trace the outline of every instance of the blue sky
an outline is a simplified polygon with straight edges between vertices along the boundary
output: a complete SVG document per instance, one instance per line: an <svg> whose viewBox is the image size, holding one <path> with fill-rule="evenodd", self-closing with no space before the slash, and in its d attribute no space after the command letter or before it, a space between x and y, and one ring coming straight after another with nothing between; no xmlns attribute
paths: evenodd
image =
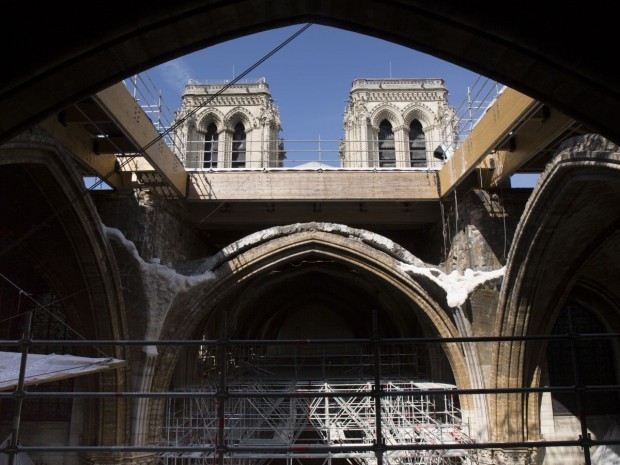
<svg viewBox="0 0 620 465"><path fill-rule="evenodd" d="M280 110L283 130L282 134L285 139L337 139L343 136L343 113L353 79L360 78L389 78L423 78L444 78L452 106L457 107L465 97L467 86L473 86L478 74L428 55L372 37L314 24L250 73L248 79L265 78ZM212 46L161 65L147 72L162 92L164 101L173 110L179 107L181 94L189 79L222 81L234 79L303 26L303 24L271 30Z"/></svg>
<svg viewBox="0 0 620 465"><path fill-rule="evenodd" d="M488 80L476 73L426 54L376 38L320 25L314 24L245 77L250 80L265 78L279 110L283 129L281 135L286 141L311 139L336 140L343 137L343 115L352 82L355 78L442 78L449 93L449 103L458 110L466 99L467 89ZM301 24L254 34L212 46L167 62L147 71L148 76L160 91L166 106L173 111L179 107L182 92L189 79L200 81L222 81L236 78L301 28Z"/></svg>

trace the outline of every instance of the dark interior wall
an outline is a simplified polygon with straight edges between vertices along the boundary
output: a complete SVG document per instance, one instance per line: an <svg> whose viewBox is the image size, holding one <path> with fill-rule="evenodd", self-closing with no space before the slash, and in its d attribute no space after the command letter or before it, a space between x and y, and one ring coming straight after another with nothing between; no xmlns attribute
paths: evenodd
<svg viewBox="0 0 620 465"><path fill-rule="evenodd" d="M308 22L343 28L381 38L431 54L506 84L565 113L612 140L620 140L616 115L620 113L620 95L615 68L605 65L616 61L615 48L605 45L615 43L616 20L604 2L589 3L586 8L561 8L556 5L530 1L517 2L506 9L491 8L484 3L365 0L352 1L286 0L242 0L233 2L181 1L137 1L129 3L111 0L97 5L96 12L74 9L70 13L54 4L43 4L33 8L28 3L17 3L3 13L0 30L9 46L2 50L3 65L12 71L0 76L0 142L5 141L53 112L136 73L171 59L216 43L271 28ZM29 40L17 40L28 30Z"/></svg>

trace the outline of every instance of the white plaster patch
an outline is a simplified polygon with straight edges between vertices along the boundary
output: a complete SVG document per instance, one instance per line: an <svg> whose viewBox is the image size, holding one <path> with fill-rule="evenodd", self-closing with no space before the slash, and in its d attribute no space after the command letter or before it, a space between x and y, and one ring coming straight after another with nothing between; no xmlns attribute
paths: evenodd
<svg viewBox="0 0 620 465"><path fill-rule="evenodd" d="M384 236L365 230L352 228L342 224L321 222L312 222L310 223L297 223L290 225L273 227L250 234L227 246L212 256L178 266L188 275L202 274L216 268L223 262L244 251L270 240L293 234L310 231L321 231L336 234L363 242L382 251L391 253L403 262L424 266L424 262L419 259L402 247Z"/></svg>
<svg viewBox="0 0 620 465"><path fill-rule="evenodd" d="M140 256L133 242L125 238L121 231L104 225L104 231L109 238L113 238L130 253L142 271L142 276L147 304L149 308L147 327L145 334L145 339L158 339L165 318L175 298L179 292L184 291L215 278L215 274L209 271L199 274L188 276L179 273L167 266L155 263L147 263ZM148 353L157 353L154 345L144 350Z"/></svg>
<svg viewBox="0 0 620 465"><path fill-rule="evenodd" d="M440 270L436 268L429 268L406 264L401 264L401 269L406 272L412 274L426 276L440 286L446 293L447 302L450 307L460 307L465 303L470 293L478 287L488 281L494 279L504 276L506 267L490 271L476 271L468 269L462 274L455 270L449 274L445 274Z"/></svg>

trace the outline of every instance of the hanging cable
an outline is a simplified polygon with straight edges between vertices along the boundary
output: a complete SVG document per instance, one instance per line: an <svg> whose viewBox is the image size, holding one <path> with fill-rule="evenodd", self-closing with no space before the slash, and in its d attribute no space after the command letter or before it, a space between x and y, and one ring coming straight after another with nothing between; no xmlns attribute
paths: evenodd
<svg viewBox="0 0 620 465"><path fill-rule="evenodd" d="M455 237L458 233L458 207L457 196L456 187L454 190L454 199L455 219Z"/></svg>
<svg viewBox="0 0 620 465"><path fill-rule="evenodd" d="M201 105L199 105L148 143L140 148L137 152L127 155L119 149L120 157L125 159L113 170L102 177L82 193L72 200L68 201L66 205L62 208L57 209L51 214L32 228L18 239L0 251L0 257L18 245L32 235L74 204L83 199L87 193L97 188L120 169L125 166L132 160L141 155L149 148L158 142L196 113L200 109L212 102L216 97L243 78L310 27L313 23L308 23L277 46L217 92L204 101Z"/></svg>
<svg viewBox="0 0 620 465"><path fill-rule="evenodd" d="M439 204L440 202L440 207L442 223L443 246L444 260L444 261L448 261L448 257L447 236L448 232L446 228L445 214L443 202L440 197Z"/></svg>
<svg viewBox="0 0 620 465"><path fill-rule="evenodd" d="M8 278L4 274L0 273L0 277L3 279L19 291L20 298L19 302L21 302L21 296L24 295L31 301L35 304L36 308L35 310L41 309L48 313L52 317L82 340L86 341L87 339L78 332L55 315L46 308L46 306L37 301L32 295L28 293L15 283ZM103 352L103 351L96 347L93 348L105 358L109 358L111 357Z"/></svg>

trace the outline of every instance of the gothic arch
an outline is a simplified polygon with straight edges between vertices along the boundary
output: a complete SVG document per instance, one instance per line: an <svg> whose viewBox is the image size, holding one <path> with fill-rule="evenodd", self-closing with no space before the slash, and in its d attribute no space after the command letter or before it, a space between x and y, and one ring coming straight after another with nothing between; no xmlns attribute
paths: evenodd
<svg viewBox="0 0 620 465"><path fill-rule="evenodd" d="M508 261L499 302L495 334L502 336L524 336L549 334L561 308L572 293L579 288L578 282L588 282L591 275L595 283L614 282L614 277L620 277L618 266L610 263L605 269L606 279L599 276L601 263L617 262L620 257L620 236L617 231L620 224L617 206L620 201L620 154L617 147L594 134L567 140L560 148L553 161L542 175L528 202L517 229ZM537 387L540 380L540 355L545 345L515 341L497 345L492 379L493 387ZM496 440L518 440L537 439L539 434L539 401L536 395L504 394L497 396L491 413L496 422L491 429L496 432ZM600 289L617 301L620 296L615 288ZM618 317L605 316L606 325L618 325ZM589 226L585 229L581 225L587 222Z"/></svg>
<svg viewBox="0 0 620 465"><path fill-rule="evenodd" d="M414 278L400 269L397 263L404 262L422 264L417 259L391 241L370 233L340 225L317 223L308 223L276 228L255 233L229 246L220 253L213 268L215 279L195 287L177 298L163 325L162 339L181 339L190 338L200 324L213 314L218 303L233 295L247 283L258 276L263 276L290 262L308 259L335 261L366 276L373 281L380 281L411 302L431 334L443 337L455 337L458 332L447 307L445 293L437 284L423 277ZM154 390L167 390L179 355L180 348L162 346L159 351ZM456 345L450 345L445 350L457 385L462 388L471 387L472 383L468 374L463 354ZM150 425L159 425L162 418L162 404L158 403L153 410ZM471 399L464 397L461 404L464 411L472 411L473 406ZM150 431L151 439L155 438L156 431Z"/></svg>
<svg viewBox="0 0 620 465"><path fill-rule="evenodd" d="M380 123L384 120L388 120L392 126L394 130L399 127L402 127L403 123L402 112L394 104L388 103L384 103L379 106L373 110L370 116L370 121L371 125L374 129L378 131Z"/></svg>
<svg viewBox="0 0 620 465"><path fill-rule="evenodd" d="M224 115L218 108L209 107L199 114L199 121L197 127L200 132L206 132L206 128L210 123L214 123L217 127L219 132L224 129L224 121L226 121L226 117Z"/></svg>
<svg viewBox="0 0 620 465"><path fill-rule="evenodd" d="M18 222L7 223L3 231L7 240L0 256L0 267L4 268L8 259L12 272L18 275L24 261L33 260L33 269L39 268L38 260L44 264L40 268L55 271L46 275L50 288L63 304L70 325L78 334L77 338L110 340L127 339L129 334L117 265L95 207L71 161L70 156L62 151L55 140L50 140L43 133L32 138L29 133L24 139L17 138L0 148L0 171L9 170L3 182L15 192L19 192L24 206L28 205L29 199L34 199L40 208L36 226L28 231L21 230ZM84 411L83 443L91 445L110 445L128 442L130 433L124 422L131 404L127 402L107 399L91 399ZM129 348L106 346L99 351L86 346L80 354L96 357L107 356L127 360L126 368L108 371L75 380L84 391L105 391L111 389L130 389L127 384L131 355ZM50 242L48 247L37 247L36 242ZM3 209L6 215L12 210Z"/></svg>
<svg viewBox="0 0 620 465"><path fill-rule="evenodd" d="M117 17L104 28L90 26L88 13L77 11L70 17L51 7L29 9L28 4L16 5L4 14L6 37L17 37L27 25L34 40L5 48L3 55L5 66L13 71L3 76L0 86L0 133L4 141L53 113L131 75L180 56L220 42L267 29L309 22L355 31L428 53L496 80L554 107L617 142L620 135L616 117L620 112L620 98L617 92L617 76L613 69L599 64L613 61L613 50L600 44L613 43L614 17L603 3L565 14L561 21L549 22L547 14L531 15L532 10L541 9L539 4L531 3L515 9L509 15L490 10L484 5L459 4L448 7L442 3L398 2L387 4L378 0L362 0L354 5L333 1L244 0L237 2L210 3L181 1L152 7L151 3L135 2L128 6L109 1L98 8L99 17ZM564 34L566 30L584 31L580 34ZM218 21L217 18L235 18L235 21ZM541 31L537 34L523 34L531 30ZM127 14L117 15L120 8Z"/></svg>
<svg viewBox="0 0 620 465"><path fill-rule="evenodd" d="M425 131L427 131L434 123L435 117L432 110L426 105L421 103L414 102L409 105L402 110L403 118L403 123L407 128L415 118L420 121Z"/></svg>
<svg viewBox="0 0 620 465"><path fill-rule="evenodd" d="M254 118L250 112L246 108L238 106L228 111L224 119L226 129L230 131L234 131L235 126L239 121L244 125L246 134L250 132L254 128L256 123Z"/></svg>

